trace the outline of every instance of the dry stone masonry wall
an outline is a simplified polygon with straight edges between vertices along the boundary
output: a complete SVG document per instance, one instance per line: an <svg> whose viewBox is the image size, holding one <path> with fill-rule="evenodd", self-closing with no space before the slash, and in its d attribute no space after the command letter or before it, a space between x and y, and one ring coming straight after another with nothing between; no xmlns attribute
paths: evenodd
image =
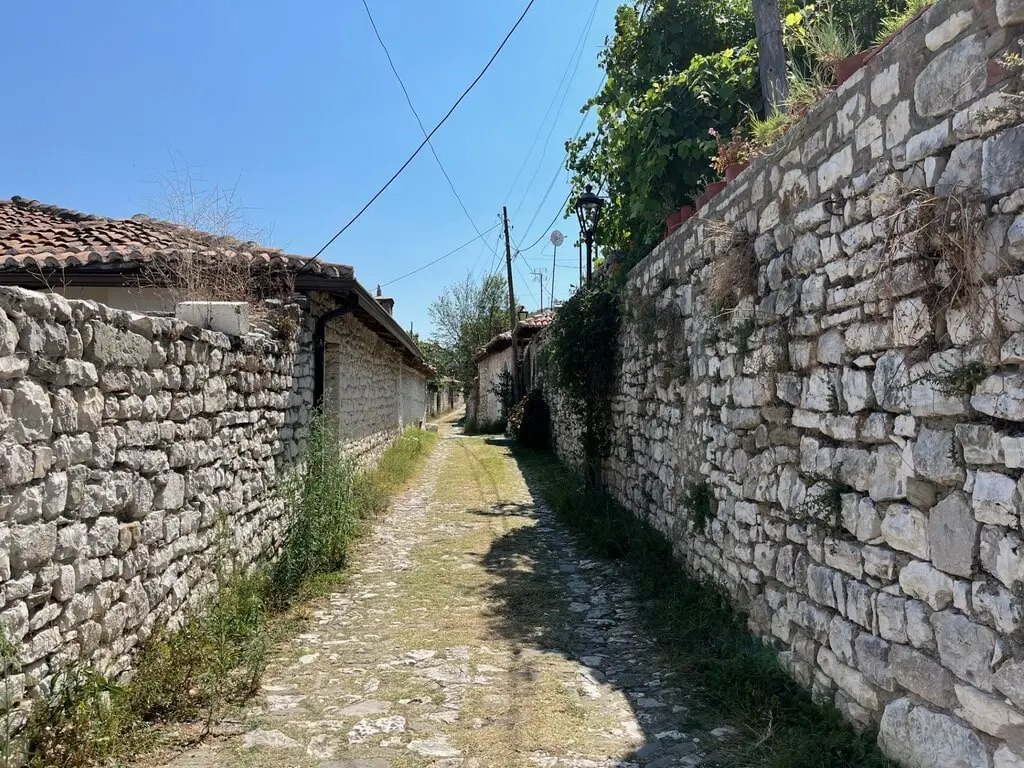
<svg viewBox="0 0 1024 768"><path fill-rule="evenodd" d="M312 366L308 328L287 339L255 332L237 338L202 330L176 319L138 315L89 302L0 287L0 550L0 623L19 650L23 669L14 686L19 692L46 678L62 664L83 660L122 670L132 651L159 623L175 621L211 585L219 551L245 565L280 543L283 511L273 494L274 484L302 453L312 398Z"/></svg>
<svg viewBox="0 0 1024 768"><path fill-rule="evenodd" d="M137 314L50 294L0 286L0 627L19 652L22 672L6 683L14 702L28 700L36 687L65 664L87 662L113 673L126 669L133 651L157 626L175 625L209 593L221 563L244 566L262 557L275 556L287 524L276 486L302 460L313 401L312 315L306 307L290 306L276 310L287 333L266 326L237 337L205 330L178 319ZM425 377L403 365L397 352L349 316L332 324L341 440L353 453L370 462L404 426L421 421L426 404Z"/></svg>
<svg viewBox="0 0 1024 768"><path fill-rule="evenodd" d="M749 611L751 627L777 648L793 676L862 726L879 726L883 748L909 767L1024 768L1024 479L1024 133L1018 101L999 92L1020 87L998 61L1005 52L1019 52L1024 9L1022 0L941 0L805 118L770 156L757 161L706 208L633 270L629 275L611 454L604 463L604 481L618 500L652 520L673 542L691 570L725 587ZM556 402L556 434L563 457L579 460L578 429ZM715 499L705 526L691 490L706 483Z"/></svg>
<svg viewBox="0 0 1024 768"><path fill-rule="evenodd" d="M404 363L399 355L377 335L350 314L329 322L326 333L327 349L325 364L335 385L327 387L325 407L333 412L339 426L339 435L349 454L364 464L374 463L386 447L407 427L421 425L425 419L427 407L426 375Z"/></svg>

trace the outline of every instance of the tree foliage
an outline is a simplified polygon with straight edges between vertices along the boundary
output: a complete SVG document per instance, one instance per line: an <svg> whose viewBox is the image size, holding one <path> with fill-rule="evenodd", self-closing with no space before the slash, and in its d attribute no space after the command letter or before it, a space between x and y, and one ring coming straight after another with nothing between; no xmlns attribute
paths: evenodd
<svg viewBox="0 0 1024 768"><path fill-rule="evenodd" d="M654 0L644 15L639 3L620 6L616 16L616 31L598 60L608 76L603 90L583 108L596 110L598 120L596 130L567 143L568 165L578 189L589 183L598 185L609 200L598 237L600 244L629 252L645 252L656 243L663 230L663 217L696 195L704 180L712 177L709 160L716 146L707 129L712 128L728 135L758 96L752 13L748 4L739 0L724 5L707 0Z"/></svg>
<svg viewBox="0 0 1024 768"><path fill-rule="evenodd" d="M463 281L449 286L430 306L428 312L433 325L432 340L421 346L428 361L437 369L439 374L457 379L467 388L476 376L476 368L473 357L477 350L496 335L510 329L507 286L505 278L493 274L477 280L470 274Z"/></svg>
<svg viewBox="0 0 1024 768"><path fill-rule="evenodd" d="M600 245L625 251L633 262L656 245L664 231L664 218L702 192L706 182L716 178L709 161L717 146L707 132L711 127L726 137L751 114L763 114L757 71L757 49L751 0L634 0L618 7L614 32L598 60L607 77L601 92L582 108L596 111L597 121L595 130L567 143L567 166L573 176L574 198L588 183L600 188L609 203L596 236ZM818 12L832 17L866 48L887 11L886 0L834 0L818 6ZM783 0L780 8L785 16L801 10L805 3Z"/></svg>

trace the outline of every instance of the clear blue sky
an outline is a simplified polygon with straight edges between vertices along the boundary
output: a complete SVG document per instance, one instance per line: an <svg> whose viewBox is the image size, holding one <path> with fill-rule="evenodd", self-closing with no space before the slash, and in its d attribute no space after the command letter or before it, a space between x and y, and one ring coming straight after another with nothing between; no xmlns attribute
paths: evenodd
<svg viewBox="0 0 1024 768"><path fill-rule="evenodd" d="M6 41L5 113L0 125L0 197L20 195L88 212L118 217L153 211L160 194L158 180L170 171L172 154L184 159L207 184L234 185L253 226L273 228L272 244L299 254L313 254L402 163L423 138L371 30L360 0L295 2L197 0L156 3L62 0L56 2L7 4L2 13ZM546 124L541 125L594 7L594 0L538 0L493 66L434 139L434 146L481 231L496 225L503 202L513 216L513 241L524 246L542 234L568 193L562 144L579 126L579 108L597 89L602 76L595 59L611 30L617 0L597 0L597 12L571 85L559 92ZM435 124L474 77L521 12L526 2L367 0L428 130ZM327 260L354 265L360 282L372 289L453 249L476 235L426 148L403 175L326 253ZM499 229L486 238L415 276L388 286L400 322L421 332L428 328L427 307L446 285L492 266ZM551 270L551 248L545 242L517 261L518 298L530 309L538 307L539 284L522 280L532 267ZM567 237L558 259L575 265L576 222L567 219L556 224ZM566 297L576 267L560 267L555 296ZM509 190L539 130L537 145L513 192ZM558 175L545 203L543 193Z"/></svg>

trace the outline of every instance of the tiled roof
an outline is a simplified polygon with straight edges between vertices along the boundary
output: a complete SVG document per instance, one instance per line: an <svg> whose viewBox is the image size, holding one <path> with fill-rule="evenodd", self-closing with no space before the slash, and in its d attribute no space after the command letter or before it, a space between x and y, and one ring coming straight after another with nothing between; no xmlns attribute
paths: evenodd
<svg viewBox="0 0 1024 768"><path fill-rule="evenodd" d="M232 258L241 257L272 267L298 269L310 260L254 243L197 231L142 215L126 219L116 219L86 214L18 197L0 201L0 272L33 269L78 269L98 265L145 263L186 251ZM312 264L305 272L328 278L353 278L351 266L318 262Z"/></svg>
<svg viewBox="0 0 1024 768"><path fill-rule="evenodd" d="M554 310L544 310L534 313L519 322L519 329L518 338L522 340L530 337L539 331L550 326L555 316ZM474 359L478 361L511 345L512 335L510 331L505 331L495 336L475 354Z"/></svg>
<svg viewBox="0 0 1024 768"><path fill-rule="evenodd" d="M555 315L554 309L537 311L520 322L520 328L533 331L542 329L547 327L553 322Z"/></svg>

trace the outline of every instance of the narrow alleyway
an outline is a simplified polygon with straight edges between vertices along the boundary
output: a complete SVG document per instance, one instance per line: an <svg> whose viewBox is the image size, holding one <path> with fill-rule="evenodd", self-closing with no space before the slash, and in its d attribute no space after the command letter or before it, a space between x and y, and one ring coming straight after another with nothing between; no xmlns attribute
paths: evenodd
<svg viewBox="0 0 1024 768"><path fill-rule="evenodd" d="M587 559L530 490L513 457L500 440L463 436L443 426L444 436L417 484L401 496L364 549L347 585L316 608L310 625L285 646L272 662L244 733L228 739L211 741L169 763L169 768L204 768L216 766L315 766L342 768L426 766L699 766L724 733L706 734L694 730L685 694L659 666L639 628L630 589L613 567Z"/></svg>

